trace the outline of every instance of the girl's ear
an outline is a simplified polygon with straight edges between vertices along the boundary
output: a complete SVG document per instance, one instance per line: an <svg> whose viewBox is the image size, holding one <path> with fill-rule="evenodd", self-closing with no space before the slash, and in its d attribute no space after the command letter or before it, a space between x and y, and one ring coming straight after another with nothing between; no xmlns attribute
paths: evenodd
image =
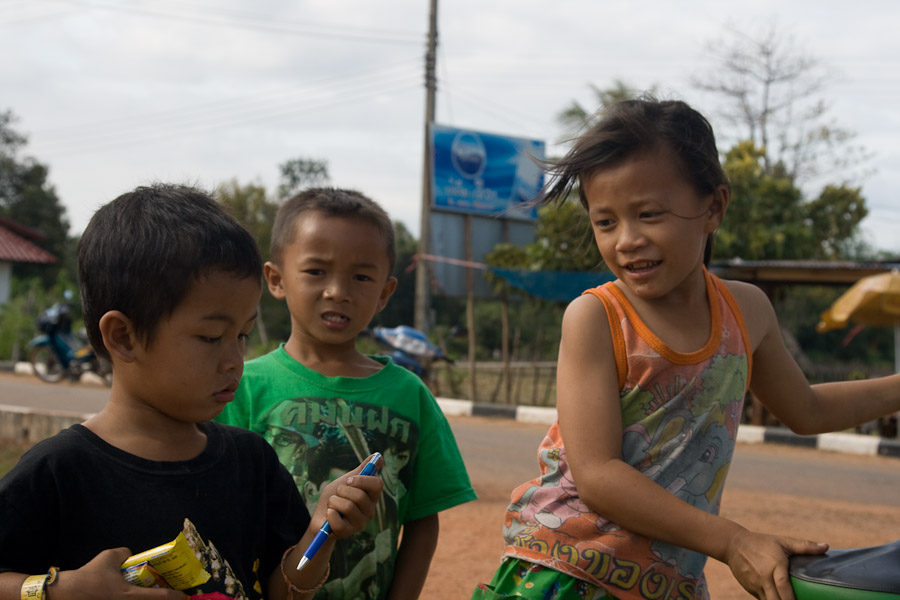
<svg viewBox="0 0 900 600"><path fill-rule="evenodd" d="M283 278L279 268L273 261L267 261L264 265L263 270L269 292L277 299L281 300L285 300L285 293L283 287Z"/></svg>
<svg viewBox="0 0 900 600"><path fill-rule="evenodd" d="M133 362L135 358L135 348L139 342L130 319L120 311L109 311L102 316L99 323L99 327L103 342L112 359L122 362Z"/></svg>
<svg viewBox="0 0 900 600"><path fill-rule="evenodd" d="M712 201L709 210L709 215L707 223L707 233L715 232L720 226L723 220L730 202L730 189L725 185L720 185L714 191L712 195Z"/></svg>

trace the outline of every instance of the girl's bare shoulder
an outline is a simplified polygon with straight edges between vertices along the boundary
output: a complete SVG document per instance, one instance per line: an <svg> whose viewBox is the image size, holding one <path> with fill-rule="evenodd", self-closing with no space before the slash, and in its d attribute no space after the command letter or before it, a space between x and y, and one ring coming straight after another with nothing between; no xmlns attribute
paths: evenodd
<svg viewBox="0 0 900 600"><path fill-rule="evenodd" d="M606 313L606 309L604 303L597 297L592 294L585 293L571 301L566 308L563 319L564 326L568 323L581 327L596 323L597 319L601 317L605 319Z"/></svg>
<svg viewBox="0 0 900 600"><path fill-rule="evenodd" d="M756 285L743 281L722 279L722 281L739 303L747 302L748 303L763 303L770 304L769 300L764 291Z"/></svg>
<svg viewBox="0 0 900 600"><path fill-rule="evenodd" d="M757 286L747 282L732 280L722 280L734 297L740 309L744 321L755 348L766 334L773 328L777 330L777 319L771 301L762 289Z"/></svg>

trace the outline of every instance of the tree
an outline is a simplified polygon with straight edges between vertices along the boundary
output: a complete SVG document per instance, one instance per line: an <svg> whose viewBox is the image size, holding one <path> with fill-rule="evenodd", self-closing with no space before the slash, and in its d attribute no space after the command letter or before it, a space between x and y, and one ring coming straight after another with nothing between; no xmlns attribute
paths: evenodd
<svg viewBox="0 0 900 600"><path fill-rule="evenodd" d="M278 193L279 200L284 200L296 194L304 188L326 185L330 180L326 161L306 158L297 158L286 161L280 165L281 178Z"/></svg>
<svg viewBox="0 0 900 600"><path fill-rule="evenodd" d="M278 207L277 203L268 199L265 187L259 184L250 184L242 185L234 179L219 186L217 190L217 196L221 204L226 207L229 213L250 231L257 242L264 259L268 261L272 227Z"/></svg>
<svg viewBox="0 0 900 600"><path fill-rule="evenodd" d="M764 152L748 140L735 145L725 156L724 168L731 182L732 198L727 215L717 235L714 248L714 259L725 259L738 257L747 260L778 259L809 259L832 260L844 257L856 238L859 223L868 213L860 189L843 185L828 185L813 201L804 201L802 192L788 176L768 174L764 166Z"/></svg>
<svg viewBox="0 0 900 600"><path fill-rule="evenodd" d="M593 110L586 108L576 100L572 101L570 105L557 114L557 122L566 130L566 139L583 131L592 125L604 109L620 101L632 99L638 96L641 92L620 79L614 79L612 87L603 89L593 84L588 84L596 99L598 108ZM656 91L657 86L653 85L648 91L651 95Z"/></svg>
<svg viewBox="0 0 900 600"><path fill-rule="evenodd" d="M823 174L832 174L862 164L870 157L864 148L852 145L855 133L840 127L828 117L829 104L819 96L828 79L827 71L819 60L803 51L792 36L783 33L773 24L753 34L748 34L732 29L727 40L717 40L707 45L714 62L708 72L694 78L693 84L702 90L724 97L725 103L720 114L736 129L735 139L752 141L762 152L764 172L770 175L783 175L799 185Z"/></svg>
<svg viewBox="0 0 900 600"><path fill-rule="evenodd" d="M249 231L256 241L264 260L270 260L269 248L271 237L271 230L278 204L268 199L264 186L257 184L242 185L236 180L232 180L219 186L217 190L217 198L227 211ZM270 339L278 341L286 339L290 331L290 317L283 302L276 299L264 290L260 302L256 331L259 338L260 347L253 353L263 353L271 348Z"/></svg>
<svg viewBox="0 0 900 600"><path fill-rule="evenodd" d="M20 150L27 144L27 138L14 129L16 119L11 111L0 113L0 214L24 226L37 230L46 236L46 240L38 244L57 258L58 262L54 265L15 264L13 274L21 278L37 276L48 285L52 285L66 261L69 248L68 232L69 226L65 208L61 203L52 185L48 183L49 168L31 157L19 157Z"/></svg>
<svg viewBox="0 0 900 600"><path fill-rule="evenodd" d="M234 179L217 188L217 196L220 202L255 238L264 260L270 260L271 231L280 203L305 188L327 183L329 179L326 162L310 159L299 158L285 161L279 166L281 177L276 198L270 198L264 186L255 182L243 185ZM291 329L290 316L285 304L264 291L260 304L257 330L261 346L254 350L253 354L260 354L268 350L277 342L287 339Z"/></svg>

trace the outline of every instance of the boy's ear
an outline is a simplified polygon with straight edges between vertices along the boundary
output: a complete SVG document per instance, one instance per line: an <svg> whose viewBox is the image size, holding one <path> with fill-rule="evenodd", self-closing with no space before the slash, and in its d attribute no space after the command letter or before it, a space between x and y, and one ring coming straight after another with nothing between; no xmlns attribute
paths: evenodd
<svg viewBox="0 0 900 600"><path fill-rule="evenodd" d="M100 318L99 326L104 345L113 359L124 362L132 362L135 357L135 349L138 343L132 323L128 317L119 311L109 311Z"/></svg>
<svg viewBox="0 0 900 600"><path fill-rule="evenodd" d="M396 277L391 276L387 280L381 292L377 308L377 312L380 312L386 305L393 294L396 290L398 285L398 281Z"/></svg>
<svg viewBox="0 0 900 600"><path fill-rule="evenodd" d="M728 187L724 185L719 185L713 193L709 211L709 215L707 223L707 233L715 232L720 226L723 220L729 204L731 195Z"/></svg>
<svg viewBox="0 0 900 600"><path fill-rule="evenodd" d="M271 261L267 261L264 265L263 270L269 292L277 299L281 300L285 299L285 295L283 287L283 278L278 265Z"/></svg>

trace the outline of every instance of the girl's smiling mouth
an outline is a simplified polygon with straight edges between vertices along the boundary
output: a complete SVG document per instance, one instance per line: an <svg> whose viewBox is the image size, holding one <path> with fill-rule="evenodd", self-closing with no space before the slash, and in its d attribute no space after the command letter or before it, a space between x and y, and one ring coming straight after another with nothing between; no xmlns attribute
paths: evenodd
<svg viewBox="0 0 900 600"><path fill-rule="evenodd" d="M651 270L659 265L663 261L639 261L641 262L636 262L625 265L624 268L628 271L634 273L638 273L647 271Z"/></svg>

